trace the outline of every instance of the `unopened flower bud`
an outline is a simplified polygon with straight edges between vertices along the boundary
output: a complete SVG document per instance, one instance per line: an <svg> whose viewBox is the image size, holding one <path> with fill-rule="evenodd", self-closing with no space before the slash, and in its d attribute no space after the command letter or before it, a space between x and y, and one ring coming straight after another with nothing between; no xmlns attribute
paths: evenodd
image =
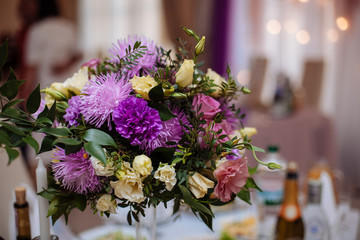
<svg viewBox="0 0 360 240"><path fill-rule="evenodd" d="M199 41L195 47L195 54L198 55L202 54L203 50L204 52L205 40L205 36L203 36L200 41Z"/></svg>
<svg viewBox="0 0 360 240"><path fill-rule="evenodd" d="M52 97L56 100L60 101L67 100L66 96L61 92L52 88L45 88L47 89L43 89L42 92L44 92Z"/></svg>
<svg viewBox="0 0 360 240"><path fill-rule="evenodd" d="M191 37L195 37L197 41L199 41L199 37L196 35L194 31L185 27L183 27L183 30Z"/></svg>
<svg viewBox="0 0 360 240"><path fill-rule="evenodd" d="M270 170L281 169L281 166L280 165L273 162L271 162L267 164L267 166Z"/></svg>

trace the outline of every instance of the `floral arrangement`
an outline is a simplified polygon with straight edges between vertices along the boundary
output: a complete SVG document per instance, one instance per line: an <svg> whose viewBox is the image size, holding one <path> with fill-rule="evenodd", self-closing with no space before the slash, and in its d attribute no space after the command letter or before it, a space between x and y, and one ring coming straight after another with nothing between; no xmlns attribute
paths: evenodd
<svg viewBox="0 0 360 240"><path fill-rule="evenodd" d="M26 112L16 106L23 100L14 99L21 83L11 69L8 79L0 88L2 109L1 113L0 142L8 154L10 163L20 154L16 148L28 144L38 153L50 151L53 153L49 187L39 194L50 201L48 215L55 221L64 214L66 219L73 208L84 210L88 204L96 212L107 215L116 212L116 207L129 207L127 218L129 225L141 215L147 206L174 201L174 213L178 211L181 204L187 204L211 229L213 214L210 205L221 205L233 201L236 196L245 201L250 202L249 188L258 188L251 176L255 169L248 167L244 151L252 151L256 160L255 151L262 151L250 144L250 138L257 130L250 128L244 128L241 121L245 115L229 103L240 93L248 94L249 90L236 84L228 67L226 79L209 68L205 75L200 69L201 63L197 61L204 49L205 37L200 38L191 30L184 28L188 35L195 39L196 45L192 48L182 41L174 60L170 51L166 51L147 38L134 36L113 44L109 51L109 57L102 60L94 59L84 64L75 75L62 83L56 82L47 88L40 90L40 85L31 93L26 102ZM0 68L4 65L6 54L6 43L0 47ZM42 141L39 145L32 136L33 131L45 134ZM269 164L268 168L277 168L277 164ZM41 99L41 93L46 96Z"/></svg>

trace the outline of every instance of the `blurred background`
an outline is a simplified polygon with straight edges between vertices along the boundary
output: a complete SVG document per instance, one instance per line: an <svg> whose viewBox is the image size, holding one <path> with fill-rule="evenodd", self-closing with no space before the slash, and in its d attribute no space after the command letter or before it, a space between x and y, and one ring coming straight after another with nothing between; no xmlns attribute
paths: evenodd
<svg viewBox="0 0 360 240"><path fill-rule="evenodd" d="M226 64L230 65L232 73L240 85L244 85L252 90L252 94L233 102L247 113L244 125L257 128L259 133L253 137L253 144L266 149L269 144L277 145L285 159L298 162L303 180L311 168L321 161L331 168L345 190L355 199L360 197L360 93L360 0L157 0L56 0L57 8L48 0L0 0L0 40L9 39L9 50L8 65L15 69L18 77L31 80L21 94L27 95L39 81L43 87L55 81L63 81L74 73L83 61L96 57L105 57L112 43L131 34L145 35L167 49L176 47L178 37L189 41L189 46L195 44L181 29L185 26L206 37L206 52L202 59L206 65L225 77ZM29 159L27 167L34 168L33 161Z"/></svg>

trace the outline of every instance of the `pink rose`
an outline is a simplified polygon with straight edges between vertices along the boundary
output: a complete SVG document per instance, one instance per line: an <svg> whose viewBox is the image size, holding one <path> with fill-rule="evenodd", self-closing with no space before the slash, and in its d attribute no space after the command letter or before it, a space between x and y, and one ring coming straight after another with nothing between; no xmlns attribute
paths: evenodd
<svg viewBox="0 0 360 240"><path fill-rule="evenodd" d="M199 113L203 112L204 114L202 118L203 119L213 119L217 113L218 113L221 111L220 107L220 103L211 97L201 93L202 94L195 95L193 100L193 104L195 111L199 111L198 110L201 104L201 108L199 112Z"/></svg>
<svg viewBox="0 0 360 240"><path fill-rule="evenodd" d="M100 64L100 60L97 58L96 58L89 60L90 61L84 63L81 67L88 67L89 69L96 70L97 66Z"/></svg>
<svg viewBox="0 0 360 240"><path fill-rule="evenodd" d="M220 123L213 123L211 129L209 129L210 131L217 132L221 129L222 129L222 132L216 136L219 137L222 135L226 135L226 137L218 140L219 141L214 144L215 148L218 144L218 142L224 143L225 142L230 140L229 135L233 134L233 131L230 125L226 120L222 120L222 122ZM200 132L199 135L198 141L202 149L206 147L205 143L206 138L210 138L208 140L212 138L213 134L212 132L207 132L205 136L204 133L205 132ZM211 121L207 120L207 123L201 126L205 129L208 129L209 124L213 121Z"/></svg>
<svg viewBox="0 0 360 240"><path fill-rule="evenodd" d="M240 159L227 161L218 166L216 170L214 171L214 175L218 182L214 190L215 196L220 198L221 202L226 202L230 201L233 193L237 194L246 183L247 179L249 176L246 159L242 158L238 158Z"/></svg>

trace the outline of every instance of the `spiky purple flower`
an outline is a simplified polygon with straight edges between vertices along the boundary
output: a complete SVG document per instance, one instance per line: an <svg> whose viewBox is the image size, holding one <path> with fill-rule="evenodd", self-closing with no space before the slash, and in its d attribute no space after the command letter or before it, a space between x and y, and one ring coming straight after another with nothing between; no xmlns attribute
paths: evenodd
<svg viewBox="0 0 360 240"><path fill-rule="evenodd" d="M116 44L114 43L110 49L109 48L110 58L109 56L111 62L118 64L120 63L120 59L127 55L126 51L129 46L133 47L136 41L141 41L141 46L146 46L147 49L142 57L138 59L136 64L132 65L131 69L124 68L125 73L129 79L136 75L139 76L144 76L149 74L151 70L155 67L157 59L157 47L155 43L151 40L143 36L139 37L135 35L134 37L129 36L127 40L126 39L118 40Z"/></svg>
<svg viewBox="0 0 360 240"><path fill-rule="evenodd" d="M174 107L172 108L171 109L173 114L177 116L177 117L171 119L166 121L163 121L162 124L163 128L162 129L154 140L150 141L143 141L140 146L141 149L145 151L148 155L157 148L160 147L172 147L172 146L165 143L169 142L173 142L176 144L180 141L183 135L185 130L181 124L180 125L180 121L185 125L190 125L190 124L185 115L183 111L181 111L179 107Z"/></svg>
<svg viewBox="0 0 360 240"><path fill-rule="evenodd" d="M56 147L53 152L53 156L52 169L54 173L55 180L59 181L66 190L73 191L80 194L84 194L98 192L102 189L102 185L100 181L101 178L95 174L95 170L92 166L92 162L89 160L89 156L83 148L78 152L65 155L65 150L59 147Z"/></svg>
<svg viewBox="0 0 360 240"><path fill-rule="evenodd" d="M85 121L91 124L94 124L98 128L103 125L106 121L109 128L111 131L111 115L115 108L117 108L120 103L127 98L132 90L131 83L125 80L115 73L109 73L106 75L100 75L93 79L89 80L89 82L82 91L83 95L80 96L82 101L80 107L80 111L83 116Z"/></svg>
<svg viewBox="0 0 360 240"><path fill-rule="evenodd" d="M76 95L69 99L68 102L69 107L65 110L66 112L65 116L64 114L64 119L68 122L69 126L75 126L75 127L79 125L77 119L79 119L80 111L80 107L81 101L80 96Z"/></svg>
<svg viewBox="0 0 360 240"><path fill-rule="evenodd" d="M123 137L130 140L131 145L139 145L143 141L151 141L156 138L163 127L161 119L158 112L154 109L148 106L147 102L144 99L131 96L125 100L120 103L118 107L114 110L113 115L113 120L116 125L116 131Z"/></svg>

